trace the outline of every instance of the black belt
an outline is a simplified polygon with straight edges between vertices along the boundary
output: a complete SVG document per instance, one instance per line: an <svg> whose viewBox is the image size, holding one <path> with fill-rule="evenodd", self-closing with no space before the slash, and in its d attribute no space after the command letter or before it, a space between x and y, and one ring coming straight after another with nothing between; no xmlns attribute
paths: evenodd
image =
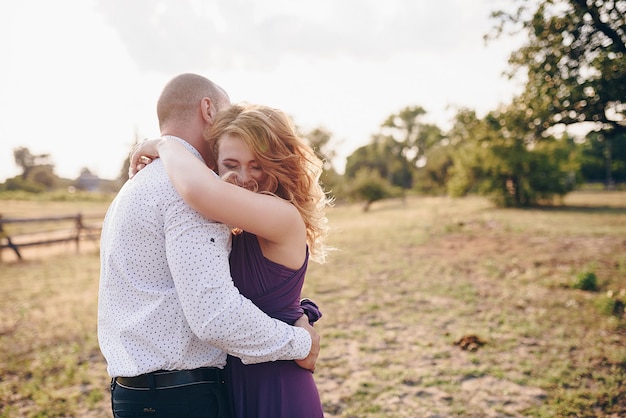
<svg viewBox="0 0 626 418"><path fill-rule="evenodd" d="M116 377L115 381L120 385L131 389L148 390L153 387L156 389L166 389L204 383L219 383L223 382L223 375L221 369L213 368L198 368L200 369L187 370L165 371L158 371L133 377ZM154 386L151 385L154 380Z"/></svg>

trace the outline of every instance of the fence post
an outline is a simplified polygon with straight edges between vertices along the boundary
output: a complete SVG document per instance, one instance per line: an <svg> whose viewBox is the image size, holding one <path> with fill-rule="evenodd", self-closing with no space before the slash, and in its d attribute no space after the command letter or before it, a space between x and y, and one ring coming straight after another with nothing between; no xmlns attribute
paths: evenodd
<svg viewBox="0 0 626 418"><path fill-rule="evenodd" d="M0 214L0 238L6 238L7 240L8 245L16 254L19 260L22 260L22 257L18 249L18 248L11 240L4 230L2 220L2 214ZM0 250L0 261L1 259L1 254L2 252L0 248Z"/></svg>
<svg viewBox="0 0 626 418"><path fill-rule="evenodd" d="M80 247L80 235L83 228L84 228L82 220L82 213L78 213L76 219L76 234L75 238L76 248L76 252L79 253Z"/></svg>

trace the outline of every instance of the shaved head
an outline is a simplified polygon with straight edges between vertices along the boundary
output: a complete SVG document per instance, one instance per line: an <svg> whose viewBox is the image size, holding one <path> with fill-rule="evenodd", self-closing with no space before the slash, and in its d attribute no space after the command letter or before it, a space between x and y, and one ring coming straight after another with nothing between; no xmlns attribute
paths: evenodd
<svg viewBox="0 0 626 418"><path fill-rule="evenodd" d="M228 96L225 90L205 77L196 74L186 73L173 78L165 87L157 103L157 114L160 126L162 127L167 123L174 123L176 124L185 123L191 120L199 110L199 104L203 98L208 97L218 110L229 105L230 101Z"/></svg>

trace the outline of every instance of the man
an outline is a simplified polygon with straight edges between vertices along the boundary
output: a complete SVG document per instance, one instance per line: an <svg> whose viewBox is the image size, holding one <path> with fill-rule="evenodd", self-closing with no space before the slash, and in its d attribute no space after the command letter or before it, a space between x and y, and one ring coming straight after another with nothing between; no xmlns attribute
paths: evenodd
<svg viewBox="0 0 626 418"><path fill-rule="evenodd" d="M102 230L101 247L101 277L99 297L98 338L111 377L112 409L115 417L136 414L164 417L227 417L229 413L221 372L228 353L241 358L244 363L299 359L300 366L313 370L319 351L319 338L304 315L293 327L267 316L237 291L230 277L228 260L230 243L230 230L228 226L207 220L184 203L171 184L160 160L156 160L125 184L108 210ZM211 126L217 111L230 103L226 92L206 78L193 74L183 74L170 81L163 90L157 106L161 134L177 137L199 158L207 159L208 151L202 133Z"/></svg>

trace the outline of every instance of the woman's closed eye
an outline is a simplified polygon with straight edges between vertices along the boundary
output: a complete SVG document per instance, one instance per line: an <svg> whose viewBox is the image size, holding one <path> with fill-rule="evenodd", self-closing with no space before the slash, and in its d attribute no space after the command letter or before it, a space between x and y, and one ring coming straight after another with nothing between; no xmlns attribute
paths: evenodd
<svg viewBox="0 0 626 418"><path fill-rule="evenodd" d="M224 163L223 165L227 170L231 170L234 171L238 170L239 166L239 165L231 163Z"/></svg>

